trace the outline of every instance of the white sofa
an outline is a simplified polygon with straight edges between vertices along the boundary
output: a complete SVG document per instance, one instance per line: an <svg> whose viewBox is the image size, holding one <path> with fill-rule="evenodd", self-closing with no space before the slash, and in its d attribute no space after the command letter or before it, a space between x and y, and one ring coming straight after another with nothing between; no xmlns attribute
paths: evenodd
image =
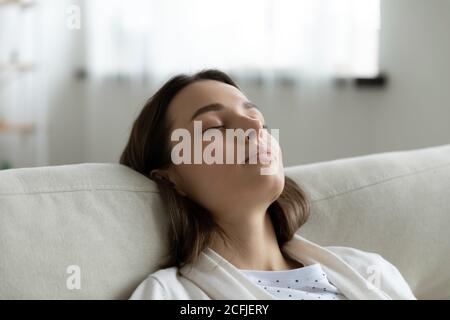
<svg viewBox="0 0 450 320"><path fill-rule="evenodd" d="M87 164L5 170L0 172L0 299L126 299L137 285L152 271L166 248L164 235L166 231L165 215L156 187L152 181L124 166L117 164ZM342 245L379 253L398 267L419 299L450 299L450 145L415 150L383 153L286 168L286 173L306 189L312 200L312 211L309 222L298 231L305 237L324 245ZM67 280L75 275L68 266L79 266L81 289L68 289Z"/></svg>

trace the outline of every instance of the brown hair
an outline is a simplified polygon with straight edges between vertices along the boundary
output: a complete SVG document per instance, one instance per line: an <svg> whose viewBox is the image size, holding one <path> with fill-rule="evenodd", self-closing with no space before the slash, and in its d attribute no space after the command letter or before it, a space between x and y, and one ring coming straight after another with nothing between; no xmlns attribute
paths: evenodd
<svg viewBox="0 0 450 320"><path fill-rule="evenodd" d="M216 80L233 86L239 89L238 85L226 74L216 69L209 69L190 75L181 74L170 79L148 100L140 114L134 122L128 142L120 158L120 163L129 167L155 181L169 216L169 235L170 251L166 262L161 267L181 266L195 261L201 252L210 245L214 232L222 232L208 211L190 199L180 195L169 181L151 176L152 169L164 168L170 164L170 125L166 116L168 107L175 95L189 84L201 80ZM286 177L284 188L278 199L271 204L268 209L280 247L292 238L294 234L308 219L310 206L305 192L290 178Z"/></svg>

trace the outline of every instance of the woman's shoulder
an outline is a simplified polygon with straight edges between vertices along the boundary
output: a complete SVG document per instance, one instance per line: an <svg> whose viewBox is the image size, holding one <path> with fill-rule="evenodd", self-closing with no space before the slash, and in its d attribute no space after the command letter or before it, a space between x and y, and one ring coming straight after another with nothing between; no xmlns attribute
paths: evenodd
<svg viewBox="0 0 450 320"><path fill-rule="evenodd" d="M164 299L168 299L168 293L166 289L166 286L175 279L177 270L178 269L174 267L170 267L172 268L161 269L148 275L138 286L134 291L129 299L132 300L144 300L148 299L155 300Z"/></svg>
<svg viewBox="0 0 450 320"><path fill-rule="evenodd" d="M365 251L351 247L331 246L327 246L326 248L338 256L348 264L367 280L387 293L394 299L415 299L413 294L409 285L396 266L377 253L368 251Z"/></svg>
<svg viewBox="0 0 450 320"><path fill-rule="evenodd" d="M326 246L325 248L337 255L345 261L354 267L361 268L366 268L366 266L383 264L387 262L380 254L374 252L366 251L351 247L337 246Z"/></svg>
<svg viewBox="0 0 450 320"><path fill-rule="evenodd" d="M290 250L304 250L304 247L310 248L306 252L315 252L319 249L323 249L336 256L345 262L358 271L365 270L370 266L375 266L384 264L387 262L380 255L374 252L364 251L353 247L339 246L322 246L307 239L297 234L296 234L294 239L286 245L290 245ZM298 243L303 244L300 246L294 246Z"/></svg>
<svg viewBox="0 0 450 320"><path fill-rule="evenodd" d="M145 278L134 291L129 299L132 300L158 300L191 299L204 299L208 297L194 284L179 273L179 269L175 267L171 267L169 268L160 269L152 273Z"/></svg>
<svg viewBox="0 0 450 320"><path fill-rule="evenodd" d="M390 275L394 271L399 274L398 269L391 263L385 259L379 254L374 252L366 251L351 247L333 246L324 247L329 250L338 256L364 277L367 278L366 279L372 275L375 277L378 275L386 274L386 272Z"/></svg>

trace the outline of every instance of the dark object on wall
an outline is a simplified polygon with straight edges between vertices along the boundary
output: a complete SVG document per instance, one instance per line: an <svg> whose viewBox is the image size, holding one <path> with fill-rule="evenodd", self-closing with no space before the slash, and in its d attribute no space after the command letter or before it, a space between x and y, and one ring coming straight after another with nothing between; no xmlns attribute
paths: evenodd
<svg viewBox="0 0 450 320"><path fill-rule="evenodd" d="M0 160L0 170L11 169L12 167L11 163L9 161L5 160Z"/></svg>
<svg viewBox="0 0 450 320"><path fill-rule="evenodd" d="M80 68L76 68L73 73L74 78L78 81L83 81L87 79L88 77L88 73L86 69L82 67L78 67Z"/></svg>
<svg viewBox="0 0 450 320"><path fill-rule="evenodd" d="M355 78L353 81L355 87L366 88L383 88L387 86L388 81L388 77L384 73L380 73L378 76L370 78Z"/></svg>
<svg viewBox="0 0 450 320"><path fill-rule="evenodd" d="M387 87L388 83L388 76L384 73L379 73L377 76L364 78L362 77L347 77L349 78L338 77L334 79L334 83L336 87L340 88L344 88L350 86L354 87L358 89L383 89Z"/></svg>

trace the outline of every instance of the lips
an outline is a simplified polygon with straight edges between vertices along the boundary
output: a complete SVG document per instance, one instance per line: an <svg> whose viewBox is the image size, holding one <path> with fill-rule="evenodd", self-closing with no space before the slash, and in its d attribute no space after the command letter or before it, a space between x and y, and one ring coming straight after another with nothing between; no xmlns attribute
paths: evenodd
<svg viewBox="0 0 450 320"><path fill-rule="evenodd" d="M250 159L256 159L256 163L251 163L254 164L261 163L263 162L269 164L272 159L272 153L270 148L260 147L258 148L258 152L252 154L246 157L244 161L244 164L249 164Z"/></svg>

